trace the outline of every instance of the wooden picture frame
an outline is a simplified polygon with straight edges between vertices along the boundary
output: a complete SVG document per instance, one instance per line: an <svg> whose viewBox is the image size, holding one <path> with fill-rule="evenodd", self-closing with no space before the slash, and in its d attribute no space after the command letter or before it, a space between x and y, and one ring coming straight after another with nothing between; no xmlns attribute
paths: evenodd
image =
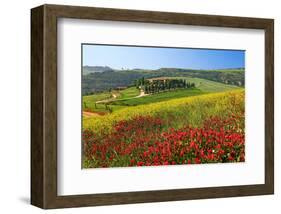
<svg viewBox="0 0 281 214"><path fill-rule="evenodd" d="M274 59L274 21L270 19L206 15L128 10L101 8L68 6L50 5L42 5L31 10L31 204L45 209L58 208L137 203L212 198L274 194L274 75L273 71ZM68 18L102 20L169 24L185 25L259 29L265 30L265 140L265 184L219 187L183 189L114 193L60 196L57 195L57 86L57 18Z"/></svg>

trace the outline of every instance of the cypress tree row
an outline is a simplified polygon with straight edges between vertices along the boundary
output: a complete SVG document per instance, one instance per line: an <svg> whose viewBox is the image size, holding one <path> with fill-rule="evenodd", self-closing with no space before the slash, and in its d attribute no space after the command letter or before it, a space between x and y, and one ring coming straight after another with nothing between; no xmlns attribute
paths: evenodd
<svg viewBox="0 0 281 214"><path fill-rule="evenodd" d="M142 79L138 79L134 81L136 88L141 89L143 90L145 94L151 94L178 89L185 88L193 88L195 87L195 83L188 82L187 80L183 79L164 79L166 78L160 79L149 79L151 80L144 79L144 77L140 78Z"/></svg>

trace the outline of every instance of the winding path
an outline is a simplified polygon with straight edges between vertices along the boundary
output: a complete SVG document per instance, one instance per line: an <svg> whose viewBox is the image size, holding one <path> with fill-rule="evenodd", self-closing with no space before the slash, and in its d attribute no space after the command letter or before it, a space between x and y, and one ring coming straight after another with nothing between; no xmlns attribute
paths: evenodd
<svg viewBox="0 0 281 214"><path fill-rule="evenodd" d="M112 101L116 101L118 97L116 94L112 93L112 97L108 99L97 101L96 104L104 104L108 103ZM84 111L83 112L83 117L94 117L92 116L99 117L103 115L94 112ZM139 98L146 96L150 95L149 94L145 94L143 90L141 90L139 95L134 97L128 98L125 100Z"/></svg>
<svg viewBox="0 0 281 214"><path fill-rule="evenodd" d="M144 96L148 96L150 94L145 94L143 90L141 90L139 95L135 97L132 98L139 98Z"/></svg>
<svg viewBox="0 0 281 214"><path fill-rule="evenodd" d="M107 99L98 101L97 100L96 104L101 104L110 103L108 102L119 100L117 99L118 97L116 94L112 93L112 98ZM125 100L133 99L142 97L147 96L150 94L145 94L143 90L140 90L140 94L137 96L124 99Z"/></svg>
<svg viewBox="0 0 281 214"><path fill-rule="evenodd" d="M106 103L116 100L117 96L116 94L112 93L112 98L107 99L98 101L97 100L96 104Z"/></svg>

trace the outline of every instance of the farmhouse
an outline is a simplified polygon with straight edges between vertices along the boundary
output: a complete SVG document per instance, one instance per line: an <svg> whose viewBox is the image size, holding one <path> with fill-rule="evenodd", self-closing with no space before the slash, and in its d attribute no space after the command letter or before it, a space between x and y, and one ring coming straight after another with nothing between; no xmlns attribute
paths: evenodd
<svg viewBox="0 0 281 214"><path fill-rule="evenodd" d="M164 82L162 83L168 82L166 81L172 78L166 77L157 77L155 78L146 79L150 82L148 83L160 82Z"/></svg>
<svg viewBox="0 0 281 214"><path fill-rule="evenodd" d="M123 90L127 88L126 86L120 86L115 88L117 90Z"/></svg>

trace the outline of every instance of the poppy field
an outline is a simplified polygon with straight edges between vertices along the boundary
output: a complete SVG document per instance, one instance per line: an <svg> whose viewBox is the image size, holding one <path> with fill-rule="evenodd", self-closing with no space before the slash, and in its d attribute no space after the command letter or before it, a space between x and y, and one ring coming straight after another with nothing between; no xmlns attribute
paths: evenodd
<svg viewBox="0 0 281 214"><path fill-rule="evenodd" d="M226 92L215 93L190 97L174 99L167 101L125 108L107 115L96 117L91 117L83 119L83 131L82 136L84 157L83 158L83 168L115 167L148 166L187 164L222 163L233 162L245 162L244 89Z"/></svg>

